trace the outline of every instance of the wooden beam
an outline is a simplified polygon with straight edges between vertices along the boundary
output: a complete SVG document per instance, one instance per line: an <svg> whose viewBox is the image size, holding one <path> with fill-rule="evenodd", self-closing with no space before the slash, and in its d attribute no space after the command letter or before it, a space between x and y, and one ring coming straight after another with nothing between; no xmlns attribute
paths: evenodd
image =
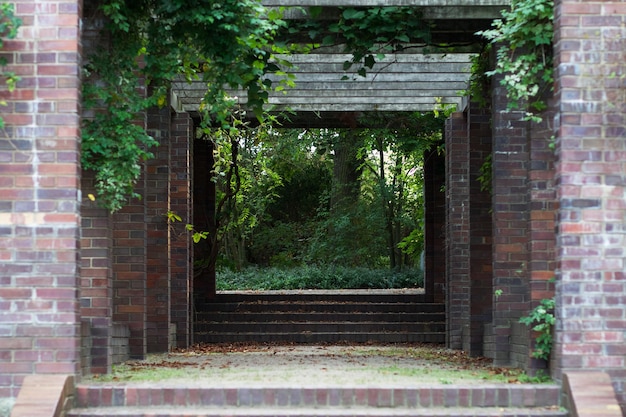
<svg viewBox="0 0 626 417"><path fill-rule="evenodd" d="M456 105L458 109L465 105L460 93L467 89L471 65L472 54L412 54L408 53L387 55L368 70L365 78L353 72L359 68L358 64L350 71L344 71L344 62L351 59L351 54L335 53L314 53L286 57L294 66L284 69L295 75L295 87L271 93L268 104L276 109L313 112L320 111L426 111L431 110L439 103ZM197 111L207 89L203 81L188 83L176 80L173 84L173 89L182 109L186 111ZM245 91L229 91L230 96L237 97L238 104L244 106L247 100ZM268 78L275 82L279 81L278 77L269 74Z"/></svg>

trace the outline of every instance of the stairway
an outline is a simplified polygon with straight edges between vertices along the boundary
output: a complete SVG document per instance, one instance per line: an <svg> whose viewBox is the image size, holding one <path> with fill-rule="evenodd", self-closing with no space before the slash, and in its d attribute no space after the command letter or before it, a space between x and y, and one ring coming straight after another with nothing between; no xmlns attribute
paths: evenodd
<svg viewBox="0 0 626 417"><path fill-rule="evenodd" d="M418 417L437 416L490 417L494 416L513 417L566 417L568 413L559 407L560 386L552 385L487 385L402 387L318 388L261 388L257 387L235 388L204 388L192 385L187 387L154 383L154 385L138 384L91 385L79 384L76 391L75 408L67 412L67 417L221 417L232 416L251 417L256 416L335 417Z"/></svg>
<svg viewBox="0 0 626 417"><path fill-rule="evenodd" d="M198 307L194 323L194 343L234 343L247 342L270 343L307 343L311 344L326 343L445 343L445 313L443 304L425 303L423 294L409 290L405 291L342 291L242 292L218 293L215 299Z"/></svg>

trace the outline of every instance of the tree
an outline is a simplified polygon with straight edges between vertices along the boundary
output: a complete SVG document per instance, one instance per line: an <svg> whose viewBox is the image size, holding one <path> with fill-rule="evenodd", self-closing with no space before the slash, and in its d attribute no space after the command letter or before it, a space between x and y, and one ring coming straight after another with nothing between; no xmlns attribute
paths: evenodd
<svg viewBox="0 0 626 417"><path fill-rule="evenodd" d="M381 210L384 220L389 260L391 269L400 268L410 263L401 247L407 247L407 239L422 246L423 234L422 228L423 224L423 156L425 151L433 147L440 140L445 118L443 114L427 113L399 114L388 113L368 116L369 123L374 126L382 126L367 129L364 133L367 138L362 152L369 155L364 166L377 185ZM418 253L422 251L412 247L411 252Z"/></svg>

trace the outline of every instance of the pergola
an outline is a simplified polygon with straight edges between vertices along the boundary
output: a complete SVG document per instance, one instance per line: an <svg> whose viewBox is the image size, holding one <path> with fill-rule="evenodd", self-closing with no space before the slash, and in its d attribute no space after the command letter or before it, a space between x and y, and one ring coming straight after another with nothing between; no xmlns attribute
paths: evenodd
<svg viewBox="0 0 626 417"><path fill-rule="evenodd" d="M387 55L376 63L365 77L357 75L355 68L345 71L342 64L352 57L339 47L319 48L308 54L294 55L287 58L294 66L286 70L294 74L296 86L279 93L270 94L268 106L274 112L289 111L294 113L296 118L305 119L311 124L324 115L327 124L331 124L336 115L347 112L377 112L432 111L436 106L455 105L458 110L463 110L467 103L463 93L468 87L472 56L477 52L478 38L475 33L490 27L492 20L501 16L501 10L509 5L509 0L345 0L264 0L263 4L268 7L288 7L286 17L296 19L302 16L301 8L311 6L323 6L327 15L332 15L337 7L410 6L420 8L424 19L430 23L434 43L455 46L451 48L426 48L422 45L408 45L402 52ZM176 110L196 113L207 88L202 81L176 81L173 86L172 104ZM243 106L247 100L244 92L233 91L232 95Z"/></svg>

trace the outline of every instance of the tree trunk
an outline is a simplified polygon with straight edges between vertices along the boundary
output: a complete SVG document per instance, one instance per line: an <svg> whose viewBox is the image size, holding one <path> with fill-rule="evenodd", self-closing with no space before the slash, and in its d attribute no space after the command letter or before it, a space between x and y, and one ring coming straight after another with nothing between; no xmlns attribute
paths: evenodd
<svg viewBox="0 0 626 417"><path fill-rule="evenodd" d="M361 167L363 159L358 156L358 151L362 144L362 140L359 135L359 131L355 129L348 129L340 132L339 136L333 145L334 156L333 175L333 182L331 198L331 208L334 212L335 210L344 211L350 207L358 200L360 188L360 184L359 180L362 169Z"/></svg>

